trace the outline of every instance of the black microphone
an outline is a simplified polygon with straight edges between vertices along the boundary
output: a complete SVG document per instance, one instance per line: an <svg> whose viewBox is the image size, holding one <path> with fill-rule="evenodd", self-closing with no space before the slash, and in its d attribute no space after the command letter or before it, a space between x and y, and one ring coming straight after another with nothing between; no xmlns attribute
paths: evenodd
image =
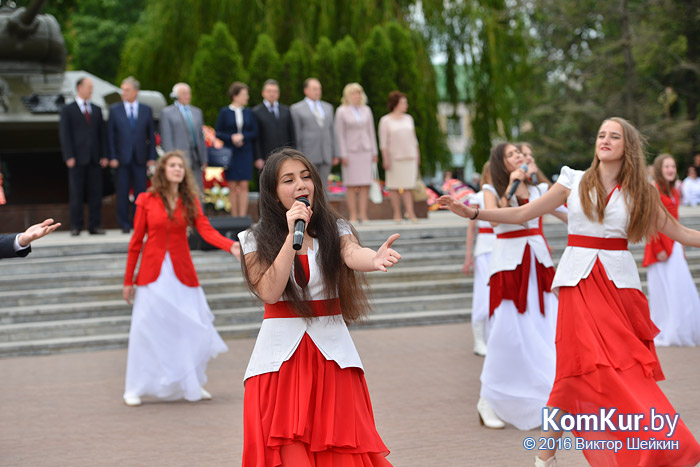
<svg viewBox="0 0 700 467"><path fill-rule="evenodd" d="M305 220L299 219L295 221L293 237L293 249L299 251L302 246L305 228ZM308 198L304 197L300 197L296 200L304 203L307 207L311 205L310 204Z"/></svg>
<svg viewBox="0 0 700 467"><path fill-rule="evenodd" d="M511 187L511 188L507 194L506 199L510 200L515 193L521 181L520 179L516 179L513 183ZM519 167L526 172L528 168L527 164L523 164Z"/></svg>

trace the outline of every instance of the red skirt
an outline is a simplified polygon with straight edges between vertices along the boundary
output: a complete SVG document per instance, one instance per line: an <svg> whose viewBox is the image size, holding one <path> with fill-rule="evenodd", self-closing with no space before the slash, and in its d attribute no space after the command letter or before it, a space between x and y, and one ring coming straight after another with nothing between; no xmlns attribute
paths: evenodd
<svg viewBox="0 0 700 467"><path fill-rule="evenodd" d="M244 430L243 467L271 467L278 466L293 467L310 465L316 467L392 467L385 458L389 453L376 430L369 394L362 369L353 367L342 369L333 360L327 360L306 333L292 357L282 365L278 372L266 373L249 378L246 382L244 400ZM283 446L289 446L284 453L280 452Z"/></svg>
<svg viewBox="0 0 700 467"><path fill-rule="evenodd" d="M557 407L571 414L599 414L601 408L617 410L611 420L617 425L619 414L640 414L645 415L637 431L572 431L575 435L588 440L622 441L623 448L616 453L612 450L584 450L584 454L591 466L691 466L700 461L700 446L679 417L674 435L665 437L668 430L652 431L649 425L652 407L657 414L669 414L672 418L676 412L655 381L664 379L653 341L658 330L651 320L646 297L638 289L619 289L609 280L601 263L597 261L590 275L574 287L561 287L559 293L559 309L556 340L557 357L556 376L547 406ZM651 440L678 441L678 450L627 449L629 440Z"/></svg>

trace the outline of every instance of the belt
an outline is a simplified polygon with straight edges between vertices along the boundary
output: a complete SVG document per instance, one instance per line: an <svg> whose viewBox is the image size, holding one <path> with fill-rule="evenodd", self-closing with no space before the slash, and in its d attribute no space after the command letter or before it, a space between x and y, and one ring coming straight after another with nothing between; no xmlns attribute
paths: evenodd
<svg viewBox="0 0 700 467"><path fill-rule="evenodd" d="M502 239L517 238L531 236L535 236L539 235L544 237L541 227L539 228L529 229L525 229L507 232L497 234L497 238Z"/></svg>
<svg viewBox="0 0 700 467"><path fill-rule="evenodd" d="M311 300L306 302L311 310L314 317L340 315L341 313L339 298L325 300ZM277 303L271 304L265 304L264 319L279 318L297 318L301 317L292 307L290 302L284 301L278 301Z"/></svg>
<svg viewBox="0 0 700 467"><path fill-rule="evenodd" d="M495 233L494 232L493 228L479 228L478 231L478 233L483 234L487 234L485 233L491 234Z"/></svg>
<svg viewBox="0 0 700 467"><path fill-rule="evenodd" d="M628 242L626 238L607 238L578 235L569 234L568 237L567 246L593 249L608 250L628 250Z"/></svg>

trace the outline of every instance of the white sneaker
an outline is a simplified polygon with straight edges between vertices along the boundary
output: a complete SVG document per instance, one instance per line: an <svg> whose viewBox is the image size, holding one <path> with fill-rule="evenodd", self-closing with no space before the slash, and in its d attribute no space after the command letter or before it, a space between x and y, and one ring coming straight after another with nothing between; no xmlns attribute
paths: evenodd
<svg viewBox="0 0 700 467"><path fill-rule="evenodd" d="M201 392L202 400L210 400L212 399L212 395L206 390L202 387L200 388Z"/></svg>
<svg viewBox="0 0 700 467"><path fill-rule="evenodd" d="M502 429L505 427L505 423L495 414L490 406L486 400L480 397L477 405L477 409L480 419L480 423L484 426L488 428L495 429Z"/></svg>
<svg viewBox="0 0 700 467"><path fill-rule="evenodd" d="M140 406L142 403L140 397L131 395L125 395L123 398L124 402L126 405L131 407Z"/></svg>
<svg viewBox="0 0 700 467"><path fill-rule="evenodd" d="M487 348L484 336L485 330L485 322L482 320L472 321L472 328L474 340L474 346L473 350L476 355L481 356L485 356L487 352Z"/></svg>
<svg viewBox="0 0 700 467"><path fill-rule="evenodd" d="M544 461L537 456L536 455L535 462L535 467L555 467L558 465L557 464L555 456L553 456L545 461Z"/></svg>

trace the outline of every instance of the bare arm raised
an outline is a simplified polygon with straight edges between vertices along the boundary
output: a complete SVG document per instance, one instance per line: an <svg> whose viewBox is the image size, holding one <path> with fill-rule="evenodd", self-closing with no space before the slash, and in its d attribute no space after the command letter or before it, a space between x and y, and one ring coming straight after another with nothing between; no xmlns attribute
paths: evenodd
<svg viewBox="0 0 700 467"><path fill-rule="evenodd" d="M465 205L461 203L451 196L443 196L438 199L439 205L447 208L456 214L473 220L476 218L494 223L522 224L530 220L552 212L558 207L566 202L569 194L570 190L557 183L541 197L531 202L518 207L479 210Z"/></svg>
<svg viewBox="0 0 700 467"><path fill-rule="evenodd" d="M351 269L364 272L379 271L387 272L387 269L395 264L401 259L401 255L391 248L394 241L399 238L400 234L396 233L388 238L376 252L370 248L362 247L354 236L349 234L341 237L341 251L345 264Z"/></svg>

